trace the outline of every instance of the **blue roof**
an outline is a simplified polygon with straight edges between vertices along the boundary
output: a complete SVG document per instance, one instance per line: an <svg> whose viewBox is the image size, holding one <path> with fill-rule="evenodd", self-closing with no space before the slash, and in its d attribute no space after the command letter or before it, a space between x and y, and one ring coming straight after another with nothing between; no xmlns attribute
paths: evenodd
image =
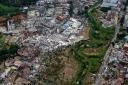
<svg viewBox="0 0 128 85"><path fill-rule="evenodd" d="M64 29L66 29L70 27L72 23L71 21L67 21L63 26Z"/></svg>
<svg viewBox="0 0 128 85"><path fill-rule="evenodd" d="M116 7L118 4L118 0L103 0L103 2L101 6L102 7Z"/></svg>

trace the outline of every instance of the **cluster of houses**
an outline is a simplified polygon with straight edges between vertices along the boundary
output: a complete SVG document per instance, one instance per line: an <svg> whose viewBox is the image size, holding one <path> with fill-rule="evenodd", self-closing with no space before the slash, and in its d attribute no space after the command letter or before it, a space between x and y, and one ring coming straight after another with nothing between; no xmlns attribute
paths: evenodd
<svg viewBox="0 0 128 85"><path fill-rule="evenodd" d="M121 11L125 8L124 3L127 1L125 0L103 0L103 1L101 5L101 9L103 13L101 14L99 18L102 23L102 26L106 28L107 27L116 26L120 20L120 19L123 15L123 11Z"/></svg>
<svg viewBox="0 0 128 85"><path fill-rule="evenodd" d="M106 66L106 67L102 74L101 74L103 78L102 81L102 85L105 85L103 84L107 85L111 84L112 85L120 85L124 84L128 82L128 46L127 39L125 36L125 39L115 44L113 48L111 50L108 56L109 56L108 63Z"/></svg>
<svg viewBox="0 0 128 85"><path fill-rule="evenodd" d="M17 56L13 59L8 59L0 65L0 82L1 80L0 84L3 85L31 85L32 81L35 85L39 85L38 78L39 72L45 70L48 65L50 62L45 61L41 62L42 58L48 57L43 55L48 52L54 52L57 48L67 46L84 39L87 39L82 35L84 30L85 32L87 28L84 28L85 21L86 19L78 15L80 11L84 10L85 6L90 6L92 5L97 1L93 0L39 0L34 6L26 7L23 9L28 10L27 15L27 16L20 17L20 22L15 21L17 18L6 20L6 25L4 25L0 26L0 32L18 37L16 39L16 43L17 43L22 47L17 51L18 56ZM43 56L38 56L41 55Z"/></svg>

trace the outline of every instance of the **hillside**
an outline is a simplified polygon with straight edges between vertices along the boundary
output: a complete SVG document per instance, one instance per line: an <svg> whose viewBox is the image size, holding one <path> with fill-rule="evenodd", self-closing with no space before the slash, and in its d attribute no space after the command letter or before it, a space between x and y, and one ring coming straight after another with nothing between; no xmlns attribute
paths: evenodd
<svg viewBox="0 0 128 85"><path fill-rule="evenodd" d="M0 4L0 17L2 15L13 14L17 13L19 10L17 7L11 6Z"/></svg>
<svg viewBox="0 0 128 85"><path fill-rule="evenodd" d="M33 4L37 1L39 0L0 0L0 3L3 4L16 6L21 6Z"/></svg>
<svg viewBox="0 0 128 85"><path fill-rule="evenodd" d="M15 14L19 12L19 7L27 6L37 3L35 2L39 0L0 0L0 16L5 15L11 14Z"/></svg>

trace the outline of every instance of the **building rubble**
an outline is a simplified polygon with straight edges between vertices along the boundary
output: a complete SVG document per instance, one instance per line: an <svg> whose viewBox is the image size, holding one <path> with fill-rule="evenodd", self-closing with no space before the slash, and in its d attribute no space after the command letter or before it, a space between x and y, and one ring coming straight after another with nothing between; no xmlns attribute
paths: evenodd
<svg viewBox="0 0 128 85"><path fill-rule="evenodd" d="M123 40L119 42L114 45L114 48L112 48L110 54L107 56L109 56L108 63L105 67L107 68L102 72L101 77L102 75L102 79L103 77L101 84L102 82L102 85L106 84L109 85L109 84L114 85L121 85L126 83L124 82L128 82L128 45L127 41Z"/></svg>
<svg viewBox="0 0 128 85"><path fill-rule="evenodd" d="M99 19L102 23L102 25L105 29L107 27L111 27L115 25L117 25L120 20L120 17L124 16L123 15L123 11L121 11L125 8L124 3L126 3L126 0L108 0L110 1L106 0L103 0L103 3L101 5L101 11L104 13L101 13L100 17L99 15Z"/></svg>
<svg viewBox="0 0 128 85"><path fill-rule="evenodd" d="M81 32L86 31L86 28L84 26L86 19L78 15L78 14L84 10L85 6L90 6L92 5L97 1L93 0L89 0L91 1L85 0L40 0L38 1L37 1L36 5L28 7L29 9L28 14L27 12L27 17L21 19L21 23L20 24L15 22L15 20L8 20L6 24L7 26L8 27L2 26L0 28L0 32L4 34L14 36L16 37L14 41L20 45L22 47L18 50L17 54L19 54L13 59L8 59L0 65L0 85L40 85L40 80L38 79L43 79L45 84L48 85L48 80L46 76L42 76L42 78L39 78L40 72L44 71L48 71L45 69L47 69L50 63L56 65L56 63L61 64L61 62L55 61L49 61L52 57L47 54L49 54L53 52L57 49L61 47L65 47L74 44L75 42L79 42L81 40L88 39L81 35ZM50 80L54 81L51 77Z"/></svg>

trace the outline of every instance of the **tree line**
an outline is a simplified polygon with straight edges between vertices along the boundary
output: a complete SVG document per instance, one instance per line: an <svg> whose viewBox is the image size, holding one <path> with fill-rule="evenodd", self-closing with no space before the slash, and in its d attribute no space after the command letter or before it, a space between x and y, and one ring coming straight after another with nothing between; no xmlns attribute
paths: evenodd
<svg viewBox="0 0 128 85"><path fill-rule="evenodd" d="M35 2L39 0L0 0L0 3L3 4L7 5L10 6L8 5L19 6L25 6L33 4L37 3Z"/></svg>

